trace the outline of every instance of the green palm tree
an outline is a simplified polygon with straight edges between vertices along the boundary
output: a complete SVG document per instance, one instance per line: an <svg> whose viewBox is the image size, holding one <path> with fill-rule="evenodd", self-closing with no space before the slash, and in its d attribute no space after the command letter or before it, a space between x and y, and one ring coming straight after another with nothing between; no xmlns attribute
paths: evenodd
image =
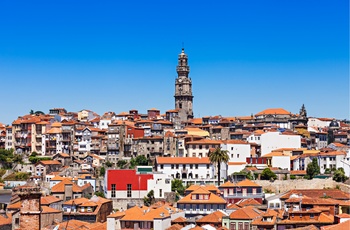
<svg viewBox="0 0 350 230"><path fill-rule="evenodd" d="M215 151L209 152L209 158L212 164L216 163L217 165L218 182L218 186L220 186L220 177L221 163L223 162L227 163L229 161L229 157L228 152L227 150L221 150L221 148L219 147L214 150Z"/></svg>

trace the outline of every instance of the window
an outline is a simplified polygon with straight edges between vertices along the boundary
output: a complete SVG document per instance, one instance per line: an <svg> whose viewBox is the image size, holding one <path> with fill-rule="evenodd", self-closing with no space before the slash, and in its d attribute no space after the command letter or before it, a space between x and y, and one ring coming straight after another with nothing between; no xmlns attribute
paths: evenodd
<svg viewBox="0 0 350 230"><path fill-rule="evenodd" d="M131 195L132 185L131 184L127 184L127 197L131 197L132 193Z"/></svg>
<svg viewBox="0 0 350 230"><path fill-rule="evenodd" d="M19 225L19 218L15 218L15 224L18 225Z"/></svg>
<svg viewBox="0 0 350 230"><path fill-rule="evenodd" d="M238 230L243 230L243 222L239 222L238 225Z"/></svg>
<svg viewBox="0 0 350 230"><path fill-rule="evenodd" d="M177 169L179 169L179 165L177 163L176 168Z"/></svg>
<svg viewBox="0 0 350 230"><path fill-rule="evenodd" d="M244 228L245 230L249 230L249 223L247 222L244 223Z"/></svg>
<svg viewBox="0 0 350 230"><path fill-rule="evenodd" d="M111 187L111 197L116 197L116 184L112 184Z"/></svg>
<svg viewBox="0 0 350 230"><path fill-rule="evenodd" d="M237 158L241 157L239 156L241 155L237 154Z"/></svg>
<svg viewBox="0 0 350 230"><path fill-rule="evenodd" d="M163 163L162 165L161 163L160 168L163 169L164 167Z"/></svg>
<svg viewBox="0 0 350 230"><path fill-rule="evenodd" d="M236 223L231 223L230 226L230 230L236 230Z"/></svg>
<svg viewBox="0 0 350 230"><path fill-rule="evenodd" d="M314 214L312 212L310 215L311 220L312 219L314 218Z"/></svg>
<svg viewBox="0 0 350 230"><path fill-rule="evenodd" d="M159 189L159 197L162 197L162 189Z"/></svg>
<svg viewBox="0 0 350 230"><path fill-rule="evenodd" d="M193 164L190 164L190 169L193 169Z"/></svg>
<svg viewBox="0 0 350 230"><path fill-rule="evenodd" d="M174 164L171 164L171 169L174 169Z"/></svg>
<svg viewBox="0 0 350 230"><path fill-rule="evenodd" d="M211 168L210 167L210 164L207 164L207 169Z"/></svg>
<svg viewBox="0 0 350 230"><path fill-rule="evenodd" d="M195 164L195 169L198 169L198 164Z"/></svg>
<svg viewBox="0 0 350 230"><path fill-rule="evenodd" d="M253 195L257 195L256 194L257 189L255 188L253 188L252 191Z"/></svg>

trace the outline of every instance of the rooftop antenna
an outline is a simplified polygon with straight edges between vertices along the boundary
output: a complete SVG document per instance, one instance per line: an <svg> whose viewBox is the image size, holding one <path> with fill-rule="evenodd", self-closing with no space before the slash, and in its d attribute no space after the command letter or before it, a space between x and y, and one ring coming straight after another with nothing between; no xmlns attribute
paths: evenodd
<svg viewBox="0 0 350 230"><path fill-rule="evenodd" d="M182 42L182 50L184 50L184 42Z"/></svg>

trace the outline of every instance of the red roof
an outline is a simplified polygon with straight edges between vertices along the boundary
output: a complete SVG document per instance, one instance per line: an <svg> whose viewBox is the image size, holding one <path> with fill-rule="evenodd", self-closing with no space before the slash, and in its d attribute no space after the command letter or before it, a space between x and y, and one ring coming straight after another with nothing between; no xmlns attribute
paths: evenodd
<svg viewBox="0 0 350 230"><path fill-rule="evenodd" d="M126 191L127 189L127 184L131 184L132 186L132 190L147 190L147 182L149 179L153 179L153 175L151 174L136 174L136 170L132 169L130 170L108 170L107 173L107 190L111 190L111 186L112 184L116 184L116 190L119 191Z"/></svg>

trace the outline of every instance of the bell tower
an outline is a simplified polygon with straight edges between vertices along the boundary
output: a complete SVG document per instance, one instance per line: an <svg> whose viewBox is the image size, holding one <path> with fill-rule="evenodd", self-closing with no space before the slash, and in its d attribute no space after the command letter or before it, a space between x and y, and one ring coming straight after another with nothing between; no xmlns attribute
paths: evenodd
<svg viewBox="0 0 350 230"><path fill-rule="evenodd" d="M192 86L192 82L191 78L188 77L190 71L190 67L188 65L188 58L184 51L184 48L182 48L182 52L178 55L178 64L176 68L176 69L178 76L175 81L175 109L178 109L179 113L178 111L179 117L181 122L186 121L189 119L193 118L193 103Z"/></svg>

